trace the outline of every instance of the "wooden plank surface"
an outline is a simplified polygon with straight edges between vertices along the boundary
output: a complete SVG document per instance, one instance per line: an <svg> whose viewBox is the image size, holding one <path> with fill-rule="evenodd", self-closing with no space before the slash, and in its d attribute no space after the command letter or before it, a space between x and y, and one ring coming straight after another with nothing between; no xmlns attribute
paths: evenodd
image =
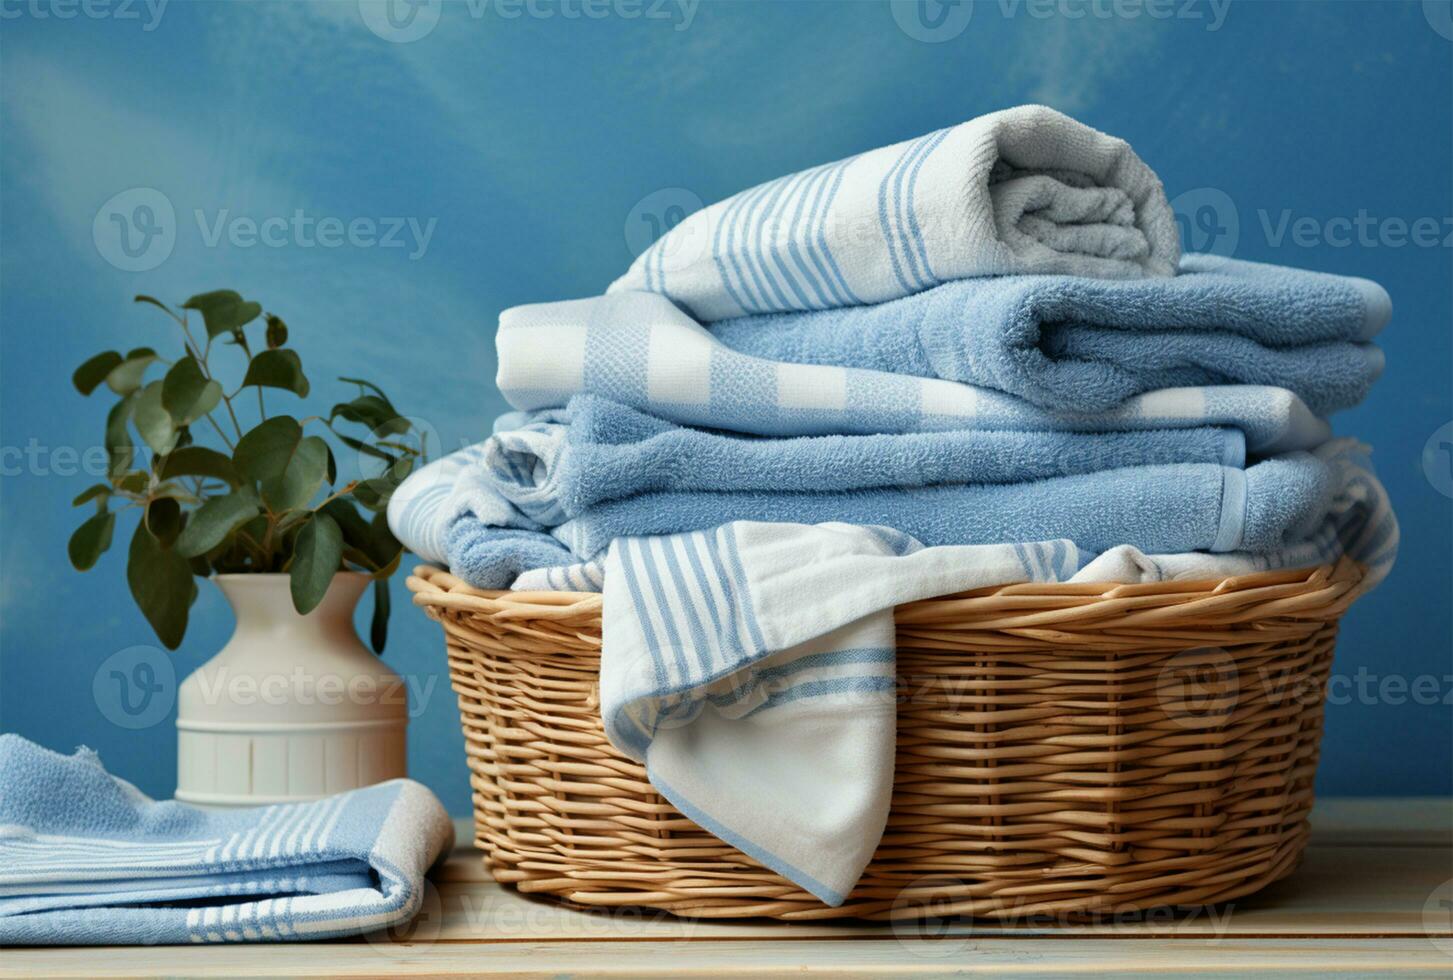
<svg viewBox="0 0 1453 980"><path fill-rule="evenodd" d="M1033 977L1107 971L1152 976L1197 972L1215 975L1254 976L1274 973L1453 976L1453 801L1441 799L1329 800L1318 804L1305 862L1293 877L1251 897L1213 909L1089 923L950 922L926 926L855 921L787 923L765 920L688 920L640 909L597 914L568 908L548 899L527 897L491 881L470 845L468 824L460 824L460 844L430 885L423 914L408 926L361 940L314 944L139 948L8 949L0 952L0 976L287 975L322 976L593 975L639 976L806 972L839 976L1001 974Z"/></svg>

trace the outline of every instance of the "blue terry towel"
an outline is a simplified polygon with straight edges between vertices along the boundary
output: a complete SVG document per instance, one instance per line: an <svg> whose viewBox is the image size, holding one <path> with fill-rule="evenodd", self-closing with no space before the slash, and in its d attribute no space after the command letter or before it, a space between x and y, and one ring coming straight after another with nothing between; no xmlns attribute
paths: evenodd
<svg viewBox="0 0 1453 980"><path fill-rule="evenodd" d="M1382 371L1382 352L1368 342L1391 317L1388 293L1371 281L1205 255L1187 255L1174 278L1112 281L1068 276L1003 276L960 280L876 306L747 317L711 324L711 333L738 353L777 361L861 368L970 383L1017 395L1034 404L1056 411L1103 411L1139 394L1164 388L1245 384L1286 388L1320 416L1358 404Z"/></svg>
<svg viewBox="0 0 1453 980"><path fill-rule="evenodd" d="M65 757L12 734L0 735L0 944L166 944L320 939L368 932L409 919L420 907L426 870L452 845L452 824L431 791L410 780L395 780L319 801L227 811L205 811L177 802L154 802L128 783L107 773L95 753L85 748Z"/></svg>
<svg viewBox="0 0 1453 980"><path fill-rule="evenodd" d="M536 413L547 419L495 434L485 445L482 462L496 490L524 514L544 526L558 525L600 503L646 493L686 491L747 491L812 492L959 484L1007 484L1134 466L1198 462L1243 467L1246 441L1239 429L1206 427L1093 434L973 430L885 435L829 436L771 439L682 427L606 399L583 394L572 399L567 412ZM563 415L569 422L550 421Z"/></svg>
<svg viewBox="0 0 1453 980"><path fill-rule="evenodd" d="M1234 425L1246 434L1249 450L1264 455L1313 448L1330 438L1330 427L1293 393L1281 388L1241 385L1159 389L1132 398L1105 412L1076 412L1047 409L985 386L881 371L757 358L734 351L658 293L628 291L587 299L515 307L501 313L497 335L498 388L512 406L523 411L564 408L572 394L597 394L678 423L763 435L874 434L967 429L1094 432Z"/></svg>
<svg viewBox="0 0 1453 980"><path fill-rule="evenodd" d="M885 525L909 534L927 546L999 543L1067 538L1089 552L1128 544L1145 552L1235 551L1270 552L1306 535L1326 511L1334 489L1330 466L1309 453L1298 452L1265 461L1244 470L1207 463L1135 467L1007 485L947 485L815 493L748 492L726 493L695 492L653 493L602 503L552 531L580 558L594 558L617 537L675 534L737 521Z"/></svg>

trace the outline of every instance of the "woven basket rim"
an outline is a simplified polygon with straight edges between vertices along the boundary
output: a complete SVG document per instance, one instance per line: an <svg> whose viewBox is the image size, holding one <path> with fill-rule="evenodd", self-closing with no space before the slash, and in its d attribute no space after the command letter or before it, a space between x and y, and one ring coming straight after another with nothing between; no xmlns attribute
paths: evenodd
<svg viewBox="0 0 1453 980"><path fill-rule="evenodd" d="M1324 591L1339 613L1351 602L1366 571L1362 565L1344 556L1334 564L1264 571L1220 578L1171 580L1143 583L1088 582L1029 582L987 587L910 602L897 607L899 620L935 619L953 609L961 613L974 606L1003 609L1006 604L1044 609L1073 608L1083 615L1098 603L1112 603L1125 608L1172 604L1180 606L1240 593L1277 591L1277 586L1303 597ZM599 615L604 602L601 592L481 590L437 566L419 565L406 580L416 605L452 608L507 618L576 620ZM1317 617L1328 615L1326 605L1318 605Z"/></svg>

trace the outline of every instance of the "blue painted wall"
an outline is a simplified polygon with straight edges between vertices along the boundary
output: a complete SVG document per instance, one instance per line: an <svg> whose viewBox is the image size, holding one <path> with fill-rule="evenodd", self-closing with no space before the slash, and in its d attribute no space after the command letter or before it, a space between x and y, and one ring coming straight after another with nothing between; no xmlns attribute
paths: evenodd
<svg viewBox="0 0 1453 980"><path fill-rule="evenodd" d="M127 596L120 550L84 576L68 568L64 543L77 518L68 499L91 481L84 454L100 440L103 406L70 390L69 372L88 355L109 347L171 343L164 320L129 300L138 291L178 300L203 289L235 287L288 319L322 400L347 393L332 374L376 377L450 449L479 437L503 404L493 390L492 324L503 306L596 293L626 266L644 229L678 201L710 201L767 178L1017 103L1041 100L1132 141L1178 199L1195 245L1240 256L1377 278L1392 292L1398 311L1384 339L1389 370L1368 404L1335 420L1338 430L1370 441L1403 525L1403 556L1391 578L1348 616L1337 661L1319 789L1340 794L1449 793L1453 746L1449 495L1453 490L1450 378L1450 203L1453 25L1447 3L979 2L975 7L862 3L533 2L423 3L411 22L359 4L118 3L81 9L61 0L0 3L0 280L0 438L5 472L0 479L0 726L59 749L86 742L151 794L169 794L175 774L168 690L140 720L121 711L102 664L119 651L155 641ZM469 807L461 744L437 631L409 606L400 581L389 660L416 683L410 766L457 812ZM181 678L224 642L232 618L213 588L204 587L173 672ZM389 218L414 221L384 243ZM112 214L130 219L128 253Z"/></svg>

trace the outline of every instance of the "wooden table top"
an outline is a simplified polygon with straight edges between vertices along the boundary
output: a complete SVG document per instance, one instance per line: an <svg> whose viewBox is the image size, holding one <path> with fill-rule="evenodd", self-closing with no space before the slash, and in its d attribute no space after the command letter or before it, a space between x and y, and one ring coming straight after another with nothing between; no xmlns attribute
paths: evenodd
<svg viewBox="0 0 1453 980"><path fill-rule="evenodd" d="M785 923L767 920L688 920L641 910L590 913L523 896L490 880L460 823L460 846L434 877L422 913L407 927L357 940L303 944L23 949L0 950L0 977L199 975L203 976L675 976L810 973L844 976L998 974L1032 977L1108 972L1158 977L1192 973L1248 977L1285 973L1453 977L1453 799L1332 799L1318 803L1305 862L1294 876L1254 896L1218 908L1083 925L948 923L940 927L863 922Z"/></svg>

